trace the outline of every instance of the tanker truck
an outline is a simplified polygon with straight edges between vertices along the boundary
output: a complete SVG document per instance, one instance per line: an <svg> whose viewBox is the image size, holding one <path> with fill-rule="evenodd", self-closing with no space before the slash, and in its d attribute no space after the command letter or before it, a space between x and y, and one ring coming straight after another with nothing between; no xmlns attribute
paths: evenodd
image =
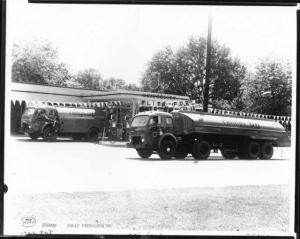
<svg viewBox="0 0 300 239"><path fill-rule="evenodd" d="M21 130L32 139L37 139L40 137L47 141L55 140L57 136L65 136L72 137L75 139L84 138L90 141L94 141L98 139L99 133L102 133L104 129L107 129L108 125L108 120L105 112L101 109L87 108L80 108L62 107L58 106L54 107L48 106L41 106L37 107L27 107L22 114L21 123Z"/></svg>
<svg viewBox="0 0 300 239"><path fill-rule="evenodd" d="M142 158L148 158L154 153L158 153L161 159L185 158L189 153L197 160L208 158L212 150L216 151L220 150L223 157L227 159L232 159L236 157L243 159L270 159L273 155L273 147L287 147L290 143L289 135L281 124L271 120L244 117L240 116L218 115L209 113L186 111L179 111L170 113L155 111L138 113L131 121L129 135L129 140L128 147L135 148L138 154Z"/></svg>

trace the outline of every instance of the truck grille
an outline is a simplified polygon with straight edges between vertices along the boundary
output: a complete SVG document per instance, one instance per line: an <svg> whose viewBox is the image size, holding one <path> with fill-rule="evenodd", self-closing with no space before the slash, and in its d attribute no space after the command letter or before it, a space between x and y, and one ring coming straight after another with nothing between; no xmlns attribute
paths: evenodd
<svg viewBox="0 0 300 239"><path fill-rule="evenodd" d="M24 123L24 121L21 126L21 131L26 131L28 128L28 123Z"/></svg>
<svg viewBox="0 0 300 239"><path fill-rule="evenodd" d="M132 144L141 144L141 136L133 136L132 139Z"/></svg>

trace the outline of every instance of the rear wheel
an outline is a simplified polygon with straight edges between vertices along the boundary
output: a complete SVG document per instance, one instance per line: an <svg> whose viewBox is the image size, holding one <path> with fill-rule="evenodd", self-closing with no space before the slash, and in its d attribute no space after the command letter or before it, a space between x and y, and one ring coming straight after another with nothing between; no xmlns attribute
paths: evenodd
<svg viewBox="0 0 300 239"><path fill-rule="evenodd" d="M161 159L170 159L174 156L176 151L176 147L174 142L170 140L164 140L161 144L158 153Z"/></svg>
<svg viewBox="0 0 300 239"><path fill-rule="evenodd" d="M137 152L140 157L145 159L149 158L152 154L152 150L150 149L136 149Z"/></svg>
<svg viewBox="0 0 300 239"><path fill-rule="evenodd" d="M88 131L87 138L88 136L88 141L96 141L98 140L98 136L99 132L98 129L94 128L92 128Z"/></svg>
<svg viewBox="0 0 300 239"><path fill-rule="evenodd" d="M239 158L244 159L257 159L260 155L260 144L258 142L254 141L248 141L250 142L246 142L240 147L239 152L238 154Z"/></svg>
<svg viewBox="0 0 300 239"><path fill-rule="evenodd" d="M207 159L210 155L211 149L210 145L207 141L203 140L201 141L195 141L193 145L192 154L192 156L196 159Z"/></svg>
<svg viewBox="0 0 300 239"><path fill-rule="evenodd" d="M260 147L259 143L255 141L250 141L252 142L249 142L247 147L248 151L248 152L247 156L248 155L250 159L257 159L260 155Z"/></svg>
<svg viewBox="0 0 300 239"><path fill-rule="evenodd" d="M272 158L273 154L273 144L270 142L266 142L262 143L261 147L260 158L263 159L268 159Z"/></svg>
<svg viewBox="0 0 300 239"><path fill-rule="evenodd" d="M44 129L43 134L43 139L46 141L52 141L56 139L56 135L54 130L53 127L49 126L48 126Z"/></svg>

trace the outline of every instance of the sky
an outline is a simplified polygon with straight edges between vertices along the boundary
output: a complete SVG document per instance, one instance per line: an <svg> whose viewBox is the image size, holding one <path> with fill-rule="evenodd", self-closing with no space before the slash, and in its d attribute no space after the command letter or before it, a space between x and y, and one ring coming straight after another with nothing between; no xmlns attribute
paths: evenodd
<svg viewBox="0 0 300 239"><path fill-rule="evenodd" d="M208 14L210 8L212 8L213 19L212 28L212 39L216 40L230 48L233 57L239 57L251 70L259 59L269 57L294 63L296 59L296 7L276 7L206 6L185 6L125 5L35 4L31 4L24 0L8 0L7 5L7 44L10 50L13 43L23 44L27 42L43 41L47 40L58 49L60 60L69 65L72 73L89 68L97 68L104 78L113 77L121 78L130 83L138 83L144 70L154 54L165 47L170 46L175 49L185 44L191 36L207 36Z"/></svg>

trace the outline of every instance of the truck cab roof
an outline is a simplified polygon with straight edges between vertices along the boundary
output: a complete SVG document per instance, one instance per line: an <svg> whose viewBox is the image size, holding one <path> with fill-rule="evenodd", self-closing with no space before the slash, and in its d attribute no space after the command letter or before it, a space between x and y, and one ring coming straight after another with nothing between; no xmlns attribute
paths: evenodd
<svg viewBox="0 0 300 239"><path fill-rule="evenodd" d="M144 111L146 112L142 112L135 115L137 116L144 115L150 116L154 116L155 114L155 116L160 115L173 117L172 116L170 113L159 111Z"/></svg>

